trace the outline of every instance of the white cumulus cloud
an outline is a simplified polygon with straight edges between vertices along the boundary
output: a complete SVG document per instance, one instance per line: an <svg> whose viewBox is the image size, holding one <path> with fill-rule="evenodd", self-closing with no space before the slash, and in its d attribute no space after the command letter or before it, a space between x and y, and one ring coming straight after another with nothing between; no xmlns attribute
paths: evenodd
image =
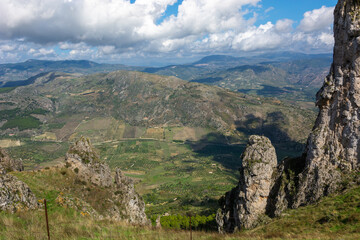
<svg viewBox="0 0 360 240"><path fill-rule="evenodd" d="M275 28L277 32L290 32L293 28L294 21L289 19L280 19L282 20L278 20L275 25Z"/></svg>
<svg viewBox="0 0 360 240"><path fill-rule="evenodd" d="M334 7L329 7L323 6L319 9L315 9L311 11L304 13L304 17L300 23L299 27L298 27L300 31L306 32L310 32L328 29L333 22L333 17Z"/></svg>

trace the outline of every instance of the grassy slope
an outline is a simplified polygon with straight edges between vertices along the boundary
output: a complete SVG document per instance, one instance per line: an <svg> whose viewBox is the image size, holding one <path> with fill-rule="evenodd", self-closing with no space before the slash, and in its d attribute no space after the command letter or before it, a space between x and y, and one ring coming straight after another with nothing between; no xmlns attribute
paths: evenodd
<svg viewBox="0 0 360 240"><path fill-rule="evenodd" d="M226 236L211 232L200 232L194 231L193 235L194 239L359 239L360 235L360 187L356 186L338 195L326 197L317 204L286 211L281 217L273 220L267 224L253 229ZM85 215L70 209L62 208L53 201L61 190L66 191L65 187L61 189L61 182L66 183L70 177L56 172L60 170L49 169L35 172L12 173L28 184L39 198L47 197L49 205L49 211L50 227L53 239L169 239L186 239L190 236L188 231L159 230L130 226L118 222L94 220ZM21 212L16 214L0 213L0 239L41 239L46 237L44 210L28 212ZM73 195L79 194L75 188L73 188Z"/></svg>

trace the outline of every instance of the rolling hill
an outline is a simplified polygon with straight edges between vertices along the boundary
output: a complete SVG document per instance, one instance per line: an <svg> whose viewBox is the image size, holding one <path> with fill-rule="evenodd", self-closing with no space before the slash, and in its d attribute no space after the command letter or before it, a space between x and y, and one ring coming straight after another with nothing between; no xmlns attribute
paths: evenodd
<svg viewBox="0 0 360 240"><path fill-rule="evenodd" d="M252 96L198 83L193 83L176 78L138 72L118 71L82 76L75 74L52 72L34 77L31 84L15 88L7 88L0 95L0 127L1 143L11 147L8 152L15 158L23 158L26 169L36 169L56 164L62 161L69 144L82 136L89 137L99 150L101 158L114 168L119 166L127 175L137 179L137 189L144 197L149 215L167 211L184 211L191 207L195 212L212 213L217 207L217 199L236 182L237 170L241 163L239 158L249 135L260 134L270 137L277 149L279 160L286 156L298 155L302 150L307 136L311 129L315 112L306 109L278 99Z"/></svg>

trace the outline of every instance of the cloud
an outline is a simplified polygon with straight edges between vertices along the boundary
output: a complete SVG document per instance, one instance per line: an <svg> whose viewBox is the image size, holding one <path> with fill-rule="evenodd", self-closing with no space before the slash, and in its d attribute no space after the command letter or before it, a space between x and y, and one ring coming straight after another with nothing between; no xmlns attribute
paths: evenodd
<svg viewBox="0 0 360 240"><path fill-rule="evenodd" d="M278 32L288 32L292 31L293 27L292 26L294 23L294 21L289 19L281 19L276 22L275 29Z"/></svg>
<svg viewBox="0 0 360 240"><path fill-rule="evenodd" d="M276 25L275 25L270 22L262 25L258 27L254 27L243 33L237 35L234 39L233 44L232 42L234 48L239 50L246 51L264 50L269 49L273 49L277 48L283 44L285 37L277 33Z"/></svg>
<svg viewBox="0 0 360 240"><path fill-rule="evenodd" d="M3 44L5 45L0 45L0 51L7 52L8 52L12 51L16 49L16 46L13 44Z"/></svg>
<svg viewBox="0 0 360 240"><path fill-rule="evenodd" d="M267 13L275 9L274 7L270 7L268 8L263 12Z"/></svg>
<svg viewBox="0 0 360 240"><path fill-rule="evenodd" d="M323 6L319 9L315 9L311 11L304 13L304 17L301 21L299 26L298 27L299 30L303 32L312 32L327 29L330 27L333 22L333 17L334 7L329 7Z"/></svg>
<svg viewBox="0 0 360 240"><path fill-rule="evenodd" d="M28 52L28 54L32 55L36 57L48 57L55 56L55 51L52 49L41 48L37 49L31 48Z"/></svg>
<svg viewBox="0 0 360 240"><path fill-rule="evenodd" d="M311 48L330 50L333 43L331 29L333 8L324 6L305 13L298 27L294 28L295 21L288 19L284 19L260 25L256 25L258 9L268 14L274 8L262 9L261 0L183 0L179 7L176 15L166 16L166 10L168 6L175 4L178 0L136 0L134 4L127 0L26 0L0 0L0 61L6 61L6 57L27 59L25 58L78 59L83 58L102 61L139 57L153 57L160 58L168 56L190 56L195 54L222 53L236 54L242 51L257 51L271 49L297 48L301 50Z"/></svg>
<svg viewBox="0 0 360 240"><path fill-rule="evenodd" d="M225 30L231 28L243 27L240 9L245 5L250 4L254 5L261 0L229 0L225 1L217 0L184 0L180 6L178 16L167 19L160 25L156 25L156 20L163 15L168 5L174 4L177 0L138 0L132 5L129 0L87 0L67 1L49 0L45 1L39 0L30 0L25 3L21 0L2 0L0 11L0 36L7 39L22 38L35 43L48 44L67 41L74 43L84 42L90 45L113 45L119 48L126 48L137 45L142 42L165 37L173 39L184 37L190 34L200 34Z"/></svg>
<svg viewBox="0 0 360 240"><path fill-rule="evenodd" d="M323 33L320 34L319 37L318 37L321 42L329 46L333 46L334 44L334 38L333 34L323 32Z"/></svg>
<svg viewBox="0 0 360 240"><path fill-rule="evenodd" d="M100 49L99 50L101 53L106 55L111 54L115 52L115 47L113 46L102 46L98 48Z"/></svg>

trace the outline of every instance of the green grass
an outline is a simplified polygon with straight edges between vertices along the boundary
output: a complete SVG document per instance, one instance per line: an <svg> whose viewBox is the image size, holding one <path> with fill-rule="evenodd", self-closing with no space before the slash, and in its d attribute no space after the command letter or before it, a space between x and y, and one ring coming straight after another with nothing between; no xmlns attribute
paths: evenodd
<svg viewBox="0 0 360 240"><path fill-rule="evenodd" d="M69 146L67 142L63 143L40 141L32 141L25 139L22 140L23 145L16 147L9 148L9 152L12 158L19 159L20 157L23 161L26 169L33 169L37 167L46 165L50 162L55 160L59 158L64 158Z"/></svg>
<svg viewBox="0 0 360 240"><path fill-rule="evenodd" d="M18 128L20 131L28 129L32 129L40 127L41 123L37 118L30 116L26 116L24 117L16 117L8 120L8 121L0 128L4 130L5 129Z"/></svg>
<svg viewBox="0 0 360 240"><path fill-rule="evenodd" d="M280 218L274 220L267 225L259 227L250 231L251 233L263 232L280 238L285 237L290 233L294 236L300 237L304 235L310 237L312 233L314 235L313 239L320 239L321 235L326 236L327 239L359 239L360 233L360 186L355 186L355 187L336 196L324 197L319 203L284 212ZM358 236L358 237L350 237L351 235Z"/></svg>

